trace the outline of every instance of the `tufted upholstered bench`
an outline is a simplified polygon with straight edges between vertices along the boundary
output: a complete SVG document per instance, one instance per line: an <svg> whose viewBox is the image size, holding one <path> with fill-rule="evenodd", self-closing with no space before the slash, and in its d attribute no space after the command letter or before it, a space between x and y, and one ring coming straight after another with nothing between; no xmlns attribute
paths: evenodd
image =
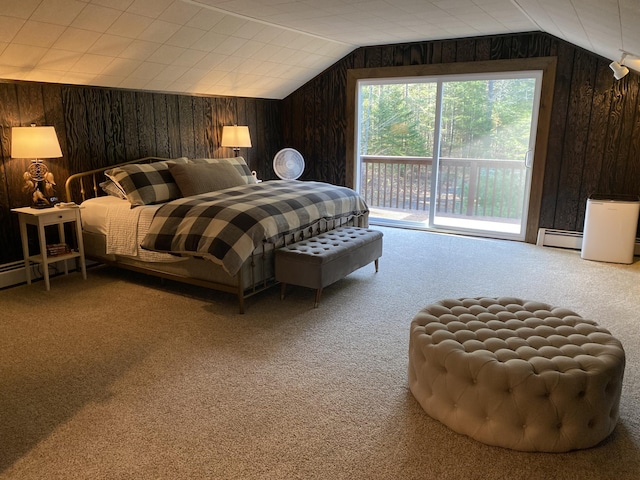
<svg viewBox="0 0 640 480"><path fill-rule="evenodd" d="M291 284L316 289L316 294L314 306L318 307L322 289L358 269L370 263L375 261L375 270L378 271L378 260L382 253L382 233L378 231L359 227L341 227L286 246L276 251L275 260L275 279L281 283L281 298L284 298L287 283Z"/></svg>
<svg viewBox="0 0 640 480"><path fill-rule="evenodd" d="M412 393L427 413L452 429L487 444L523 451L561 452L591 447L603 440L614 430L619 416L619 405L625 362L625 355L621 343L603 328L569 310L514 298L465 298L457 300L443 300L422 309L412 320L409 345L409 385Z"/></svg>

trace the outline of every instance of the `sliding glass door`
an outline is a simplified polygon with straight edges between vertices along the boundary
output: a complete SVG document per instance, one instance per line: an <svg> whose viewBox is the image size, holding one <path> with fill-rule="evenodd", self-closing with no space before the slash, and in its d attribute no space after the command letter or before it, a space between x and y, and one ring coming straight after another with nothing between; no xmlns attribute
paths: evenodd
<svg viewBox="0 0 640 480"><path fill-rule="evenodd" d="M370 204L372 221L384 223L405 223L412 226L524 240L529 195L542 72L528 71L429 78L406 78L359 80L357 105L358 131L356 186Z"/></svg>

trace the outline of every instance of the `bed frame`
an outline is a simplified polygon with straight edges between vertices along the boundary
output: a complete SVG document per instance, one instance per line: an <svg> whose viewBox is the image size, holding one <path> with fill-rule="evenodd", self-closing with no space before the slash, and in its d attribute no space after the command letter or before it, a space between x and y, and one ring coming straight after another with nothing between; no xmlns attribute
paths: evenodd
<svg viewBox="0 0 640 480"><path fill-rule="evenodd" d="M353 226L368 227L368 214L332 221L322 221L301 231L285 236L276 243L264 244L254 251L253 255L245 262L239 272L233 276L226 273L222 267L207 259L191 257L183 261L173 263L153 262L144 262L130 257L106 254L106 238L99 234L83 231L83 237L86 258L97 262L166 279L236 295L241 315L245 310L245 299L254 295L278 283L275 279L275 250L291 243L343 226ZM106 179L104 172L117 166L135 163L148 163L171 160L167 158L153 157L139 159L74 174L66 179L65 188L66 201L80 203L88 199L105 195L99 185Z"/></svg>

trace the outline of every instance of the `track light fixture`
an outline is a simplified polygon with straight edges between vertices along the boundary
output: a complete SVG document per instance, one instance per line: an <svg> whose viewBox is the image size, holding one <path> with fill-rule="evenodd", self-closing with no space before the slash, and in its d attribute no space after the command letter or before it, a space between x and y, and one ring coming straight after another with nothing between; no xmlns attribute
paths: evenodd
<svg viewBox="0 0 640 480"><path fill-rule="evenodd" d="M614 61L610 63L610 67L614 73L615 80L619 80L625 76L629 73L629 69L623 65L625 59L627 55L627 52L622 51L622 55L619 62Z"/></svg>
<svg viewBox="0 0 640 480"><path fill-rule="evenodd" d="M615 61L611 62L609 66L614 73L614 76L618 81L629 73L629 68L624 65L627 56L631 56L640 59L640 55L639 55L620 49L621 54L622 53L620 61L618 62ZM638 68L633 68L636 70Z"/></svg>

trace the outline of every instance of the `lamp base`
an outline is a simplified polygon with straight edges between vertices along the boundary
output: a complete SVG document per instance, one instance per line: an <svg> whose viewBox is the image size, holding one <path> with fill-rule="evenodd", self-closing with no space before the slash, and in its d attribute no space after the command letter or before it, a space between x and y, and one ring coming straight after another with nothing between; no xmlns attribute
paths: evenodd
<svg viewBox="0 0 640 480"><path fill-rule="evenodd" d="M31 205L32 208L37 209L41 209L50 208L54 206L53 204L48 204L42 201L40 202L38 202Z"/></svg>
<svg viewBox="0 0 640 480"><path fill-rule="evenodd" d="M38 185L33 193L31 197L32 203L32 208L38 209L49 208L60 202L53 191L54 195L44 195Z"/></svg>

